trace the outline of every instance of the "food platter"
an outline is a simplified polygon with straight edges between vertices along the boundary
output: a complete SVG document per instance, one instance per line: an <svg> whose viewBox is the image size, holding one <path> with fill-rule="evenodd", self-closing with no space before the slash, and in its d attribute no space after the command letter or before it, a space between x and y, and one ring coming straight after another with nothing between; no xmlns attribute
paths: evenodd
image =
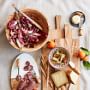
<svg viewBox="0 0 90 90"><path fill-rule="evenodd" d="M69 51L70 55L70 60L75 64L75 68L80 71L80 61L76 54L77 54L80 47L79 46L79 38L75 39L72 38L72 31L69 26L70 25L66 24L65 23L64 28L65 29L61 30L61 25L60 27L61 21L61 16L56 16L55 21L56 19L56 29L54 31L52 30L50 35L51 35L49 39L52 40L50 39L55 39L56 46L59 47L63 47L67 49ZM51 76L52 74L58 71L59 70L57 70L53 68L49 65L47 64L48 62L48 56L51 50L52 49L48 49L46 44L42 49L42 54L41 63L42 61L41 65L43 69L42 70L42 81L41 79L42 83L42 90L68 90L68 88L70 88L69 90L75 90L73 89L78 90L80 90L80 86L79 79L78 77L78 82L74 85L69 83L61 86L62 87L57 88L57 86L56 88L52 81ZM67 66L65 69L61 69L67 73L69 72L67 71L71 69ZM46 75L48 75L49 81L46 79L44 71L46 72ZM48 86L47 84L48 81ZM58 80L57 82L59 82ZM49 84L50 82L51 84ZM62 77L63 79L63 76ZM51 86L52 85L52 88Z"/></svg>
<svg viewBox="0 0 90 90"><path fill-rule="evenodd" d="M33 71L32 69L31 73L36 75L34 76L39 80L40 79L40 75L37 64L36 63L32 55L25 53L21 53L23 54L18 55L15 59L12 65L11 72L11 86L12 90L17 90L18 85L20 81L18 79L17 81L18 72L17 61L18 59L19 65L19 76L20 74L21 78L25 78L23 77L29 72L25 70L24 69L26 61L27 62L31 63L29 64L33 67Z"/></svg>

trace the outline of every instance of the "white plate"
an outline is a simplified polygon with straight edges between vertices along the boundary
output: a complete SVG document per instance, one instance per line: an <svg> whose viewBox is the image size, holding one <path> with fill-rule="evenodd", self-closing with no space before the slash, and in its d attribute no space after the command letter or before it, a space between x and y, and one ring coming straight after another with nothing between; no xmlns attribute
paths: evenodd
<svg viewBox="0 0 90 90"><path fill-rule="evenodd" d="M19 59L19 75L20 73L21 77L25 77L23 76L28 72L23 70L25 69L23 69L25 65L26 60L27 62L28 60L33 67L33 71L36 73L36 77L39 78L40 77L38 68L34 58L33 59L32 55L25 53L23 53L18 56L16 58L12 66L11 73L11 79L16 78L18 74L18 69L16 65L16 60Z"/></svg>

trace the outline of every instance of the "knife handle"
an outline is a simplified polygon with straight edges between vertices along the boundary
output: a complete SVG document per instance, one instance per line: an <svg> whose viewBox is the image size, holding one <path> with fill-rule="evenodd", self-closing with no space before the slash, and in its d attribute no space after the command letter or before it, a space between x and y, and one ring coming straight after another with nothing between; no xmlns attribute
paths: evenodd
<svg viewBox="0 0 90 90"><path fill-rule="evenodd" d="M79 30L79 36L83 36L84 32L83 34L83 29L81 27Z"/></svg>
<svg viewBox="0 0 90 90"><path fill-rule="evenodd" d="M60 25L61 17L62 16L58 15L55 17L55 21L56 25L55 23L56 27L55 25L56 29L60 29Z"/></svg>

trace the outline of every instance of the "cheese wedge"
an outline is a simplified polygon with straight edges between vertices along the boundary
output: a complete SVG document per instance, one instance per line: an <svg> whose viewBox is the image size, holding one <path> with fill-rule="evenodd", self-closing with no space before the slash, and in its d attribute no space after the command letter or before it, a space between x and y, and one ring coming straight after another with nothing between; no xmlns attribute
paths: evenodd
<svg viewBox="0 0 90 90"><path fill-rule="evenodd" d="M51 77L56 87L59 87L67 83L68 83L68 79L65 72L63 71L60 71L56 72L52 74L51 73Z"/></svg>

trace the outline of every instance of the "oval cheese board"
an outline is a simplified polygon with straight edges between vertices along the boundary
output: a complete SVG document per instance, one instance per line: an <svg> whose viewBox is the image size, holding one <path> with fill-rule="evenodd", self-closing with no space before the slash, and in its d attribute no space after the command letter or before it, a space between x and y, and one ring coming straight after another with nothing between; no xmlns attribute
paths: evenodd
<svg viewBox="0 0 90 90"><path fill-rule="evenodd" d="M27 88L27 90L29 90L29 88L36 88L36 90L39 88L40 78L39 71L36 63L35 60L32 55L25 53L23 53L18 56L16 58L12 65L11 72L11 89L14 90L19 90L19 89L20 87L21 89L20 90L23 90L24 87L25 88ZM27 81L28 79L28 83ZM28 84L29 83L31 84Z"/></svg>

